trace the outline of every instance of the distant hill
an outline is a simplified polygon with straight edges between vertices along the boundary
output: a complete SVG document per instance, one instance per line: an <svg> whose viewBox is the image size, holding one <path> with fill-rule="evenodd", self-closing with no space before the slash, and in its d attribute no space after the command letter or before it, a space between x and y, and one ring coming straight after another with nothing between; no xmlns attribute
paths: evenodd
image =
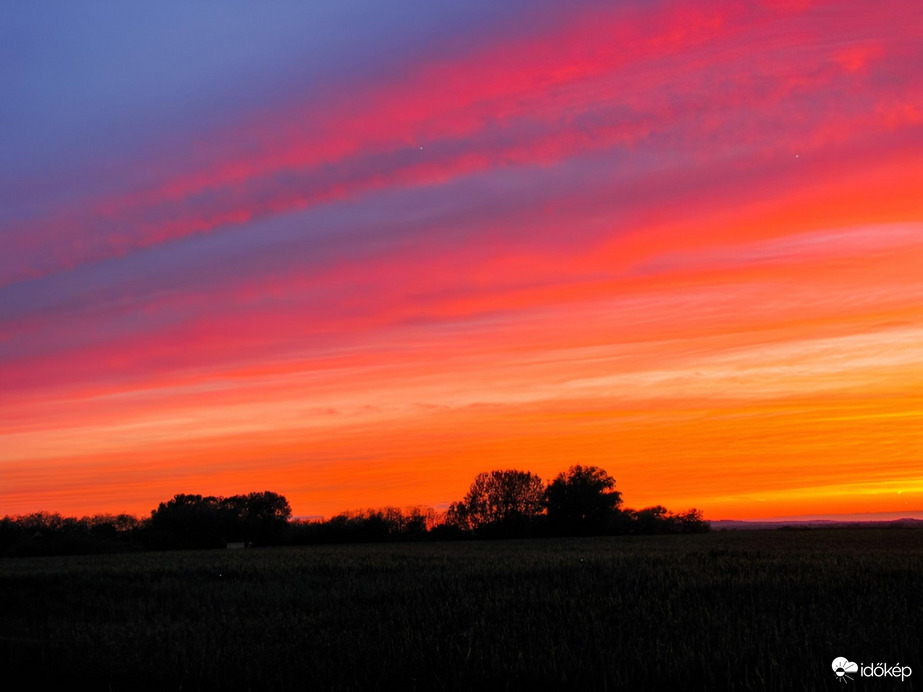
<svg viewBox="0 0 923 692"><path fill-rule="evenodd" d="M819 528L923 528L923 520L911 518L902 518L894 520L859 521L855 520L792 520L758 521L724 520L710 521L712 530L760 530L790 528L812 529Z"/></svg>

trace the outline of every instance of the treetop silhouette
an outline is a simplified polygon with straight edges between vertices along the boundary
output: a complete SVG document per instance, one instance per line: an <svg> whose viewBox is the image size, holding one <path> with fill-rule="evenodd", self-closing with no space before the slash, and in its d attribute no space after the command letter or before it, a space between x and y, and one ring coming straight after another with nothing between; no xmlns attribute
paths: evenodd
<svg viewBox="0 0 923 692"><path fill-rule="evenodd" d="M615 489L616 480L600 467L576 465L561 473L550 483L545 491L545 502L549 522L555 531L581 534L598 533L605 530L613 515L622 504L621 493Z"/></svg>
<svg viewBox="0 0 923 692"><path fill-rule="evenodd" d="M540 477L530 472L513 470L498 470L478 474L464 499L451 505L447 515L447 523L467 531L483 532L487 530L508 532L520 529L529 521L538 516L543 510L544 487Z"/></svg>

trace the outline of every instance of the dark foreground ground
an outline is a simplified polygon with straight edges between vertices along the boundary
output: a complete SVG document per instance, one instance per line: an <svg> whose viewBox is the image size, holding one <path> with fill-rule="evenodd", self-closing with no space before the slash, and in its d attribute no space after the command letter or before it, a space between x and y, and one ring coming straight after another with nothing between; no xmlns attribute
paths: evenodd
<svg viewBox="0 0 923 692"><path fill-rule="evenodd" d="M0 689L21 689L43 681L67 686L86 681L92 689L425 690L676 690L923 689L923 530L843 529L839 530L732 532L680 536L335 546L0 560ZM830 662L840 655L857 662L911 666L911 678L863 678L855 674L847 689L835 676Z"/></svg>

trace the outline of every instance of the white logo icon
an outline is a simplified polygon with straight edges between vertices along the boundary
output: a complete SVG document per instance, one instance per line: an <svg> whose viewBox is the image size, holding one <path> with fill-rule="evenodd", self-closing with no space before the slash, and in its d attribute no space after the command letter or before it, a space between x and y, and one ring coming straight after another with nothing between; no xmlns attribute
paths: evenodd
<svg viewBox="0 0 923 692"><path fill-rule="evenodd" d="M857 673L859 668L855 662L851 662L847 659L843 657L838 657L832 661L832 667L837 677L840 682L845 682L854 679L846 673Z"/></svg>

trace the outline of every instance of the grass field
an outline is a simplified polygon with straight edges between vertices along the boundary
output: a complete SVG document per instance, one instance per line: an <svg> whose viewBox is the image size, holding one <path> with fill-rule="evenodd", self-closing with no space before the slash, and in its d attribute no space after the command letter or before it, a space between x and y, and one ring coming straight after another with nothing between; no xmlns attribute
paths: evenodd
<svg viewBox="0 0 923 692"><path fill-rule="evenodd" d="M722 532L700 535L448 543L353 545L0 560L0 688L15 689L41 682L72 686L82 680L95 689L411 690L528 689L617 690L761 690L842 689L829 664L838 655L857 662L911 665L914 674L907 680L855 678L856 689L923 689L923 645L923 530L842 529L801 531Z"/></svg>

